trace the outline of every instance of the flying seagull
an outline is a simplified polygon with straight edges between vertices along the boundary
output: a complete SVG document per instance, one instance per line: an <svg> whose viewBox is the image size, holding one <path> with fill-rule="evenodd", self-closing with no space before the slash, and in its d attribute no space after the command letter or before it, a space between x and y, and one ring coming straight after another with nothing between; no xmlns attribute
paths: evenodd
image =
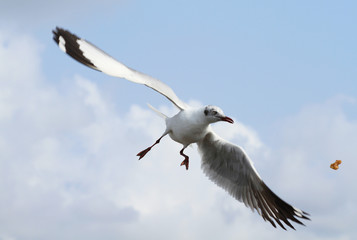
<svg viewBox="0 0 357 240"><path fill-rule="evenodd" d="M196 143L202 158L201 167L208 178L224 189L237 200L243 203L254 211L254 209L260 214L265 221L269 221L276 228L275 222L281 227L286 230L284 223L291 228L295 229L290 221L304 225L299 219L310 220L307 213L288 204L271 191L261 178L253 165L253 163L241 147L233 144L221 138L210 128L210 124L221 121L227 122L233 124L234 122L231 117L226 116L220 108L211 105L195 108L189 106L178 98L172 89L164 83L154 78L130 68L116 60L89 42L77 36L66 30L57 27L53 32L53 39L58 45L60 49L79 62L91 68L115 77L123 78L133 82L145 85L160 93L173 103L180 111L172 117L168 117L160 113L165 119L166 125L166 130L155 143L137 154L140 159L144 157L151 149L154 145L158 144L163 137L168 135L175 141L182 144L183 147L180 153L184 158L182 164L188 169L189 165L189 158L183 151L191 144Z"/></svg>

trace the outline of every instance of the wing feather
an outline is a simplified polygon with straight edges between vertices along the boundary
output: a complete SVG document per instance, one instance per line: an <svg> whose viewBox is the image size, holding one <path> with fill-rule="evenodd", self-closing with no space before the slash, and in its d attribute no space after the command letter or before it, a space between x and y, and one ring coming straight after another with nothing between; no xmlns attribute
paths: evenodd
<svg viewBox="0 0 357 240"><path fill-rule="evenodd" d="M53 38L60 48L62 50L74 59L83 64L91 68L115 77L123 78L133 82L145 85L162 94L181 110L188 108L187 104L180 100L169 86L159 80L130 68L121 63L109 55L86 40L80 38L68 31L57 27L53 32Z"/></svg>
<svg viewBox="0 0 357 240"><path fill-rule="evenodd" d="M204 172L211 180L231 194L235 198L240 201L253 210L255 209L262 217L265 221L269 221L276 228L275 222L281 227L286 230L284 224L295 230L289 220L303 225L297 218L309 220L307 213L295 208L284 201L271 191L261 178L254 167L253 163L246 154L243 149L220 138L215 133L211 131L205 137L202 141L198 142L198 146L202 157L202 162L201 166Z"/></svg>

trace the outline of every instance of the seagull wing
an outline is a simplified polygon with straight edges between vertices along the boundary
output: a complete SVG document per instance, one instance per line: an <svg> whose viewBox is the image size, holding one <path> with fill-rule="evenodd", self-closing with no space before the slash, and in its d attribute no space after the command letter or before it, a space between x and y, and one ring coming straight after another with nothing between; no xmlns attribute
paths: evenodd
<svg viewBox="0 0 357 240"><path fill-rule="evenodd" d="M182 110L188 107L184 102L180 100L169 86L162 82L154 78L139 72L128 67L116 60L86 40L80 38L68 31L57 27L53 32L53 40L60 46L58 47L79 62L91 68L115 77L123 78L133 82L145 85L160 93L170 100L175 105Z"/></svg>
<svg viewBox="0 0 357 240"><path fill-rule="evenodd" d="M296 218L309 219L306 215L308 214L292 206L284 201L271 191L261 178L254 167L252 162L242 148L236 145L232 144L217 136L214 132L210 131L202 141L198 142L198 146L202 157L201 167L208 178L227 191L236 199L257 212L262 216L265 221L269 221L275 228L276 226L273 220L286 230L283 223L294 229L289 220L305 225Z"/></svg>

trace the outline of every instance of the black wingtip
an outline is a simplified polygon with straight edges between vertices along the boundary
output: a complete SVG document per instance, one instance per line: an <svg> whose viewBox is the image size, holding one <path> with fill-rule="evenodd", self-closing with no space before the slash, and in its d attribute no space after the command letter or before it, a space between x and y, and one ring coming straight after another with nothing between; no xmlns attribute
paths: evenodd
<svg viewBox="0 0 357 240"><path fill-rule="evenodd" d="M294 230L296 230L292 223L293 222L305 226L300 220L302 219L309 220L309 214L299 209L295 208L281 199L274 193L262 182L264 189L261 193L257 195L258 200L262 203L258 206L260 209L259 213L263 216L264 220L269 220L271 223L274 218L275 222L283 229L287 231L286 226ZM271 210L265 210L269 208ZM275 227L274 224L271 225Z"/></svg>
<svg viewBox="0 0 357 240"><path fill-rule="evenodd" d="M302 211L303 215L304 214L303 217L304 218L309 219L307 220L311 220L307 217L305 216L304 215L310 216L310 214L306 212Z"/></svg>
<svg viewBox="0 0 357 240"><path fill-rule="evenodd" d="M53 35L53 39L57 44L63 50L74 59L83 64L95 70L99 71L95 65L93 64L91 60L85 57L83 52L80 47L79 42L81 41L85 41L69 31L59 27L57 27L52 31ZM63 41L61 45L61 40Z"/></svg>
<svg viewBox="0 0 357 240"><path fill-rule="evenodd" d="M53 39L58 45L59 43L59 38L58 29L60 28L56 27L56 29L52 30L53 35Z"/></svg>

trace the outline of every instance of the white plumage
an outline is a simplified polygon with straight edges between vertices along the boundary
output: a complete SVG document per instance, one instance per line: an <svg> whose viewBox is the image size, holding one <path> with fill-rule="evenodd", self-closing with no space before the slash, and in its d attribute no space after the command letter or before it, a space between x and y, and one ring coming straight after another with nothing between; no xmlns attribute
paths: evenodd
<svg viewBox="0 0 357 240"><path fill-rule="evenodd" d="M180 165L185 165L187 170L189 165L189 157L183 153L185 148L191 144L197 143L199 151L202 157L202 168L208 178L224 189L237 200L242 202L248 207L256 210L262 216L264 220L268 221L276 228L275 222L285 229L283 222L294 230L290 220L303 225L303 223L296 218L308 219L308 214L292 206L281 199L268 188L263 181L254 167L252 162L242 148L226 141L215 134L210 128L210 124L215 122L222 121L233 123L232 119L224 115L223 111L219 108L215 106L207 106L199 108L192 108L178 98L172 89L164 83L156 79L132 69L119 62L92 44L61 28L57 28L53 31L54 35L53 38L61 50L65 52L76 60L89 67L115 77L124 78L133 82L145 85L160 93L170 100L180 110L174 117L167 117L162 114L166 122L166 130L158 140L151 146L137 154L140 159L146 155L154 145L158 144L162 138L168 134L174 141L181 143L183 147L180 153L185 159Z"/></svg>

